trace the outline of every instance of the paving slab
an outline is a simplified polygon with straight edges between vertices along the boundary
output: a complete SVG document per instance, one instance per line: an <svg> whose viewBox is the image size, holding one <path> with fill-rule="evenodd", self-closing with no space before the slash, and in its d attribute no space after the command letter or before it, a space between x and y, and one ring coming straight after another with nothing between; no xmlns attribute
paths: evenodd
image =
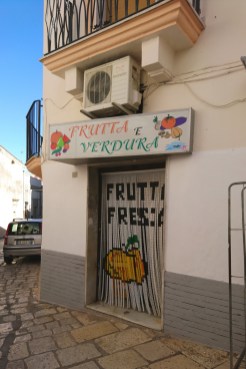
<svg viewBox="0 0 246 369"><path fill-rule="evenodd" d="M42 316L52 315L56 313L56 310L53 308L46 308L48 309L43 309L38 311L38 312L35 313L35 318L44 317Z"/></svg>
<svg viewBox="0 0 246 369"><path fill-rule="evenodd" d="M175 354L175 351L174 351L170 349L160 341L152 341L147 343L134 347L134 351L135 350L139 353L146 359L151 362L152 362L165 358L169 357Z"/></svg>
<svg viewBox="0 0 246 369"><path fill-rule="evenodd" d="M171 348L172 350L180 352L194 361L202 365L207 369L211 369L216 367L220 364L223 364L228 358L228 354L221 350L210 348L204 345L199 345L195 343L189 341L183 340L179 340L170 338L168 339L163 339L162 342L167 345L167 347Z"/></svg>
<svg viewBox="0 0 246 369"><path fill-rule="evenodd" d="M74 339L72 338L70 333L69 332L66 332L56 335L53 337L56 343L59 348L67 348L76 345L76 343Z"/></svg>
<svg viewBox="0 0 246 369"><path fill-rule="evenodd" d="M111 333L117 332L118 330L114 325L107 321L103 321L90 325L72 330L71 333L72 336L78 343L93 339L110 334Z"/></svg>
<svg viewBox="0 0 246 369"><path fill-rule="evenodd" d="M100 369L96 363L91 361L92 362L84 363L86 364L81 364L77 366L74 366L68 369Z"/></svg>
<svg viewBox="0 0 246 369"><path fill-rule="evenodd" d="M18 302L21 303L26 303L24 302L28 303L28 297L20 297Z"/></svg>
<svg viewBox="0 0 246 369"><path fill-rule="evenodd" d="M155 330L137 325L117 317L109 316L98 311L86 309L82 311L76 311L60 306L40 302L38 282L39 276L39 264L27 262L23 258L13 265L0 267L0 368L7 369L163 369L229 369L229 359L227 353L190 342L169 337L165 337L164 332Z"/></svg>
<svg viewBox="0 0 246 369"><path fill-rule="evenodd" d="M126 329L130 326L129 325L125 323L118 321L120 322L116 322L114 323L115 327L116 327L121 331Z"/></svg>
<svg viewBox="0 0 246 369"><path fill-rule="evenodd" d="M10 349L10 351L8 355L8 360L11 361L17 360L25 358L29 356L29 353L27 348L27 344L25 343L16 343L18 344L13 344Z"/></svg>
<svg viewBox="0 0 246 369"><path fill-rule="evenodd" d="M107 369L135 369L145 365L148 364L147 361L142 358L138 353L133 350L125 350L127 351L123 351L106 356L102 358L98 359L98 363L100 364L102 368Z"/></svg>
<svg viewBox="0 0 246 369"><path fill-rule="evenodd" d="M55 343L52 337L45 337L43 338L35 339L31 341L28 343L31 354L39 354L50 351L54 350L57 348Z"/></svg>
<svg viewBox="0 0 246 369"><path fill-rule="evenodd" d="M215 368L217 369L230 369L230 362L228 359L227 361L220 365ZM243 366L240 367L243 369Z"/></svg>
<svg viewBox="0 0 246 369"><path fill-rule="evenodd" d="M60 326L56 328L55 328L52 330L54 335L60 334L64 332L70 332L72 328L70 327L72 326L67 325L65 326L60 327L62 326Z"/></svg>
<svg viewBox="0 0 246 369"><path fill-rule="evenodd" d="M35 325L31 324L33 322L30 322L30 324L29 326L25 324L22 325L22 328L26 326L26 327L28 331L29 332L33 333L34 332L39 332L45 329L45 326L43 325Z"/></svg>
<svg viewBox="0 0 246 369"><path fill-rule="evenodd" d="M57 321L55 321L51 320L51 321L45 324L45 327L48 329L54 330L56 328L60 328L59 322Z"/></svg>
<svg viewBox="0 0 246 369"><path fill-rule="evenodd" d="M104 351L108 353L112 353L126 349L146 342L151 340L151 338L139 328L130 328L123 331L106 336L103 337L95 340L96 344L100 346Z"/></svg>
<svg viewBox="0 0 246 369"><path fill-rule="evenodd" d="M149 368L152 369L204 369L204 366L202 366L198 364L190 359L182 355L176 355L176 356L163 360L160 361L150 365Z"/></svg>
<svg viewBox="0 0 246 369"><path fill-rule="evenodd" d="M13 330L13 327L11 322L7 322L9 323L4 323L0 324L0 335L5 335L9 333L9 332Z"/></svg>
<svg viewBox="0 0 246 369"><path fill-rule="evenodd" d="M28 308L27 307L23 307L21 308L11 309L11 314L24 314L28 312Z"/></svg>
<svg viewBox="0 0 246 369"><path fill-rule="evenodd" d="M0 348L1 348L4 342L4 339L0 339Z"/></svg>
<svg viewBox="0 0 246 369"><path fill-rule="evenodd" d="M32 337L35 339L36 338L40 338L45 337L52 336L52 331L47 329L43 329L43 330L35 332L32 333Z"/></svg>
<svg viewBox="0 0 246 369"><path fill-rule="evenodd" d="M22 322L21 327L22 328L27 328L33 326L34 326L34 322L32 321L24 321L26 322Z"/></svg>
<svg viewBox="0 0 246 369"><path fill-rule="evenodd" d="M95 316L95 314L93 314L86 312L87 313L83 312L76 311L71 314L75 317L75 318L85 326L96 323L97 322L101 320L102 320Z"/></svg>
<svg viewBox="0 0 246 369"><path fill-rule="evenodd" d="M96 348L94 344L90 343L83 343L73 347L57 350L56 353L59 360L63 366L67 366L80 363L101 356L101 354Z"/></svg>
<svg viewBox="0 0 246 369"><path fill-rule="evenodd" d="M66 311L65 312L61 312L53 315L53 318L56 320L62 320L67 319L72 317L70 313Z"/></svg>
<svg viewBox="0 0 246 369"><path fill-rule="evenodd" d="M16 343L27 342L31 340L32 338L30 334L25 334L27 335L18 336L15 338L14 343Z"/></svg>
<svg viewBox="0 0 246 369"><path fill-rule="evenodd" d="M43 324L51 322L53 322L53 318L49 316L46 316L42 317L34 319L33 323L34 321L34 324L40 325L38 324Z"/></svg>
<svg viewBox="0 0 246 369"><path fill-rule="evenodd" d="M80 327L81 325L75 318L71 317L69 318L67 318L59 320L59 324L62 326L60 327L68 325L75 328Z"/></svg>
<svg viewBox="0 0 246 369"><path fill-rule="evenodd" d="M25 369L25 366L24 361L20 360L22 361L16 361L8 363L6 369Z"/></svg>
<svg viewBox="0 0 246 369"><path fill-rule="evenodd" d="M16 315L8 315L6 316L5 316L2 318L3 322L11 322L16 321Z"/></svg>
<svg viewBox="0 0 246 369"><path fill-rule="evenodd" d="M60 368L60 366L57 360L52 352L48 352L38 355L32 356L26 359L25 358L25 363L28 369L55 369Z"/></svg>
<svg viewBox="0 0 246 369"><path fill-rule="evenodd" d="M21 315L21 320L23 321L32 320L33 318L33 314L31 313L27 313L29 312L26 313Z"/></svg>

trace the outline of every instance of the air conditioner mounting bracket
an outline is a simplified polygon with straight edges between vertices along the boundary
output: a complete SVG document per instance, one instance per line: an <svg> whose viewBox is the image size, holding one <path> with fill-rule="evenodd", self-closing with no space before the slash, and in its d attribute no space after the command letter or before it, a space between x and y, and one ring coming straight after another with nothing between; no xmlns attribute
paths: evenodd
<svg viewBox="0 0 246 369"><path fill-rule="evenodd" d="M118 103L112 102L112 105L119 109L122 113L129 115L133 114L133 112L128 109L124 107L120 104Z"/></svg>
<svg viewBox="0 0 246 369"><path fill-rule="evenodd" d="M89 112L83 109L81 109L80 112L85 115L91 119L99 118L96 116L96 115L91 112Z"/></svg>
<svg viewBox="0 0 246 369"><path fill-rule="evenodd" d="M118 109L119 111L125 115L131 115L135 113L131 111L120 104L118 103L112 102L112 105ZM88 111L84 109L80 109L80 112L85 115L91 119L101 118L98 116L92 112L88 112Z"/></svg>

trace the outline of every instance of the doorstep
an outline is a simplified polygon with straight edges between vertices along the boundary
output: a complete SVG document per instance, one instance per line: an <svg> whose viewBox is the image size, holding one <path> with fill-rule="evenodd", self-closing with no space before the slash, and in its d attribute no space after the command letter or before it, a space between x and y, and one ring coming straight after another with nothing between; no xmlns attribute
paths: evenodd
<svg viewBox="0 0 246 369"><path fill-rule="evenodd" d="M162 330L163 328L163 324L162 319L146 313L140 312L130 309L116 307L101 303L102 302L98 302L86 306L87 308L92 310L119 318L148 328L156 330Z"/></svg>

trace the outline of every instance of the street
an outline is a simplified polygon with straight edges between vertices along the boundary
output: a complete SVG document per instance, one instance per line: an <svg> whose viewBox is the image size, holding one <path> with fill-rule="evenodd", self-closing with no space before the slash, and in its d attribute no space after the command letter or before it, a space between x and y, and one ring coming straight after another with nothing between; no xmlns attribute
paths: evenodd
<svg viewBox="0 0 246 369"><path fill-rule="evenodd" d="M58 368L75 369L173 369L229 369L228 354L222 351L209 348L189 342L167 337L163 333L129 323L113 317L93 312L88 309L81 311L70 310L63 307L39 302L39 280L40 258L19 258L15 264L5 266L2 256L2 246L3 242L1 239L0 244L0 342L0 369L54 369Z"/></svg>

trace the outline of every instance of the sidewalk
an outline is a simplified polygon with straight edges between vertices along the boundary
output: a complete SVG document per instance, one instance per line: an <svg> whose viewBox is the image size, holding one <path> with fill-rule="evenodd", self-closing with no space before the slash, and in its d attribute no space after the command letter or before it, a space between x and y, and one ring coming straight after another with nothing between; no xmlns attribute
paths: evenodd
<svg viewBox="0 0 246 369"><path fill-rule="evenodd" d="M71 310L58 306L38 302L38 284L40 263L38 259L19 259L15 265L5 266L1 258L0 275L0 369L54 369L58 368L69 369L173 369L229 369L229 363L228 354L222 351L210 349L204 346L193 344L186 341L165 337L163 333L142 327L114 318L88 310L81 312Z"/></svg>

